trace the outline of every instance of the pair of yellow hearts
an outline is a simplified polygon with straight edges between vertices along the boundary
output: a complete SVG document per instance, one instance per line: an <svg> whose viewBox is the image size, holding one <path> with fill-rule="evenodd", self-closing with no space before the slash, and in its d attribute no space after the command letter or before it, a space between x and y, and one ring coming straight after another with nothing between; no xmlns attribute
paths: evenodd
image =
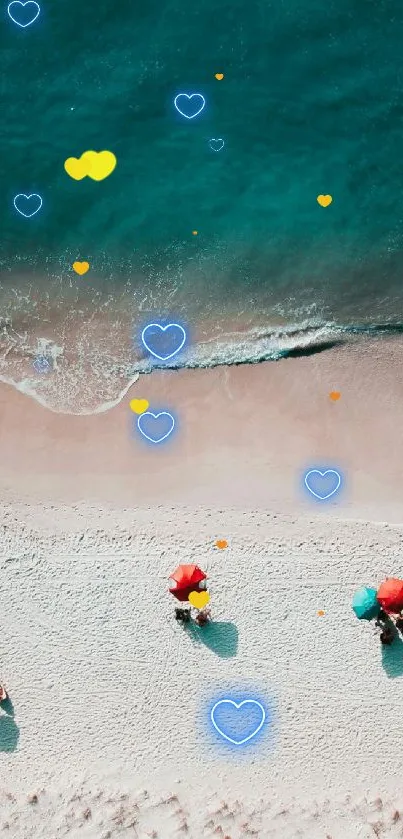
<svg viewBox="0 0 403 839"><path fill-rule="evenodd" d="M103 151L99 152L91 151L86 151L78 158L71 157L66 160L64 164L65 170L70 177L76 180L81 180L87 176L93 180L100 181L108 177L115 169L117 162L115 155L109 151Z"/></svg>
<svg viewBox="0 0 403 839"><path fill-rule="evenodd" d="M191 605L200 610L209 603L210 599L210 595L206 590L201 592L191 592L189 595L188 600Z"/></svg>

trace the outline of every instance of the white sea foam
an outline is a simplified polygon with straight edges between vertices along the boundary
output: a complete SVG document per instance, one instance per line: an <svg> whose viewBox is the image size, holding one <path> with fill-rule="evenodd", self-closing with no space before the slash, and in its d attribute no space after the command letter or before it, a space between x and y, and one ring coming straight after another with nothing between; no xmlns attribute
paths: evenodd
<svg viewBox="0 0 403 839"><path fill-rule="evenodd" d="M22 335L18 342L14 336L0 363L0 380L33 399L53 412L77 415L86 415L105 412L116 406L122 400L141 374L146 374L158 369L191 369L277 360L296 350L303 350L340 338L340 329L330 324L305 324L299 326L293 325L267 329L255 328L248 331L221 331L190 346L166 364L153 358L135 357L133 349L128 345L124 348L117 345L114 334L102 335L98 346L91 336L81 336L73 346L64 346L46 337L37 337L33 349ZM33 365L37 357L44 357L49 361L50 369L44 373L37 372Z"/></svg>
<svg viewBox="0 0 403 839"><path fill-rule="evenodd" d="M15 345L4 354L0 367L0 380L35 400L44 407L54 412L75 415L88 415L105 412L116 406L126 395L141 374L147 374L159 369L191 369L276 361L298 351L302 352L336 342L347 337L336 324L316 324L307 322L300 325L290 325L267 329L258 327L245 331L221 331L190 346L166 364L153 358L135 357L133 349L128 346L124 349L118 346L114 337L111 347L111 335L103 336L99 346L88 337L81 337L74 347L65 347L45 337L37 337L34 351L25 341L21 341L17 353ZM50 365L49 373L37 373L32 364L38 356L48 358Z"/></svg>

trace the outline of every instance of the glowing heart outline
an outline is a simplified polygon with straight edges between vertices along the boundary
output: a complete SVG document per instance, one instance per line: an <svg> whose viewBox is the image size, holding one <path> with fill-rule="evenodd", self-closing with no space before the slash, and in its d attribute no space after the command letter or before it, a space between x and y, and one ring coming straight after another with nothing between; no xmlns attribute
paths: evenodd
<svg viewBox="0 0 403 839"><path fill-rule="evenodd" d="M183 347L186 341L187 337L186 332L183 327L179 324L175 323L170 323L164 327L160 324L156 323L150 323L144 328L141 334L141 339L143 344L147 351L151 353L155 358L162 361L166 361L175 356ZM183 339L179 347L172 352L171 354L164 356L159 355L152 350L148 345L145 339L145 335L146 331L153 327L155 327L163 332L170 328L175 327L181 331L183 335Z"/></svg>
<svg viewBox="0 0 403 839"><path fill-rule="evenodd" d="M39 356L41 357L37 357L33 363L33 367L38 374L49 372L51 369L51 365L48 359L43 356Z"/></svg>
<svg viewBox="0 0 403 839"><path fill-rule="evenodd" d="M225 145L225 141L221 138L211 138L209 141L209 148L215 152L219 152L223 149ZM216 141L216 143L221 142L222 144L219 148L215 148L211 143L215 143Z"/></svg>
<svg viewBox="0 0 403 839"><path fill-rule="evenodd" d="M35 193L27 195L20 193L15 196L13 200L14 206L17 212L21 215L26 218L31 218L40 211L43 205L43 201L40 195ZM23 211L19 209L16 203L17 199L22 197L28 200L34 197L39 199L40 203L38 208L31 213L27 215Z"/></svg>
<svg viewBox="0 0 403 839"><path fill-rule="evenodd" d="M174 105L179 114L187 119L193 119L202 112L206 104L204 96L200 93L196 93L189 95L185 93L180 93L175 97L174 101ZM182 96L190 100L194 97L198 97L202 100L202 104L198 111L190 116L183 112L178 105L177 102Z"/></svg>
<svg viewBox="0 0 403 839"><path fill-rule="evenodd" d="M13 0L8 4L7 11L10 18L14 23L22 28L25 28L33 24L38 17L41 11L40 6L35 0L26 0L23 2L20 0ZM35 17L31 20L24 24L15 19L10 11L12 6L23 6L21 7L30 6L35 6L37 10Z"/></svg>
<svg viewBox="0 0 403 839"><path fill-rule="evenodd" d="M157 415L149 411L146 411L139 415L137 421L137 425L138 429L142 436L152 443L157 444L168 438L173 431L175 426L175 420L173 416L169 412L165 411L159 412ZM155 419L158 419L159 417L164 415L169 417L172 421L172 425L170 429L161 437L157 439L154 439L148 435L146 433L141 427L141 421L147 416L151 416Z"/></svg>
<svg viewBox="0 0 403 839"><path fill-rule="evenodd" d="M229 699L222 699L215 703L210 714L213 725L217 732L226 740L235 745L241 745L247 742L257 735L263 726L266 719L266 712L262 704L256 700L248 699L238 703ZM214 713L218 706L223 705L224 704L229 704L233 706L238 710L245 704L252 704L258 706L262 715L261 721L256 729L247 737L239 741L235 740L224 733L217 724L214 718Z"/></svg>
<svg viewBox="0 0 403 839"><path fill-rule="evenodd" d="M339 490L341 483L341 474L334 469L328 469L323 472L317 469L311 469L305 474L304 481L305 485L310 493L315 496L319 500L326 500L335 494ZM309 486L308 481L309 476L313 474L321 475L322 478L329 474L333 474L337 476L338 481L337 485L331 492L326 495L319 495Z"/></svg>

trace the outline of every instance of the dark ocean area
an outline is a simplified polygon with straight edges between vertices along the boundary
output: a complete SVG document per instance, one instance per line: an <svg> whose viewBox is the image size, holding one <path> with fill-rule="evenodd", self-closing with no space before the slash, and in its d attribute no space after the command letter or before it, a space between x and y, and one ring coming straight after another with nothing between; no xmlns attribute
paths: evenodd
<svg viewBox="0 0 403 839"><path fill-rule="evenodd" d="M402 166L403 100L403 6L395 0L329 0L284 0L173 2L92 0L57 3L39 0L40 15L25 28L11 20L4 2L0 30L0 377L54 409L76 413L98 411L116 402L140 372L152 369L139 348L138 334L146 320L171 320L187 324L193 340L171 366L204 366L272 360L368 335L403 332L403 170ZM117 158L116 170L103 181L70 179L63 166L68 157L80 158L86 150L110 150ZM175 110L174 100L181 93L202 95L206 104L199 115L189 120ZM14 198L20 194L41 196L41 210L29 219L15 211ZM87 260L91 267L85 277L74 274L72 263ZM38 357L49 359L49 371L39 374L33 365ZM320 193L333 196L328 208L317 204Z"/></svg>

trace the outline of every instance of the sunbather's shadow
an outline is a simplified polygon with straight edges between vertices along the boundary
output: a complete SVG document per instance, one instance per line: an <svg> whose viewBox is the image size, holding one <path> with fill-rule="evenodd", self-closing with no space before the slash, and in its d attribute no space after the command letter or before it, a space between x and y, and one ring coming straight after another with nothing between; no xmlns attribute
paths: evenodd
<svg viewBox="0 0 403 839"><path fill-rule="evenodd" d="M390 645L382 645L382 664L387 676L390 678L395 678L403 675L403 641L399 633L397 631L393 641Z"/></svg>
<svg viewBox="0 0 403 839"><path fill-rule="evenodd" d="M17 748L19 736L19 729L11 716L1 715L0 718L0 752L14 752Z"/></svg>
<svg viewBox="0 0 403 839"><path fill-rule="evenodd" d="M220 622L212 620L212 621L200 627L193 621L186 625L186 632L198 643L204 644L210 650L222 658L228 658L233 657L237 654L238 644L238 630L235 624L228 622Z"/></svg>

